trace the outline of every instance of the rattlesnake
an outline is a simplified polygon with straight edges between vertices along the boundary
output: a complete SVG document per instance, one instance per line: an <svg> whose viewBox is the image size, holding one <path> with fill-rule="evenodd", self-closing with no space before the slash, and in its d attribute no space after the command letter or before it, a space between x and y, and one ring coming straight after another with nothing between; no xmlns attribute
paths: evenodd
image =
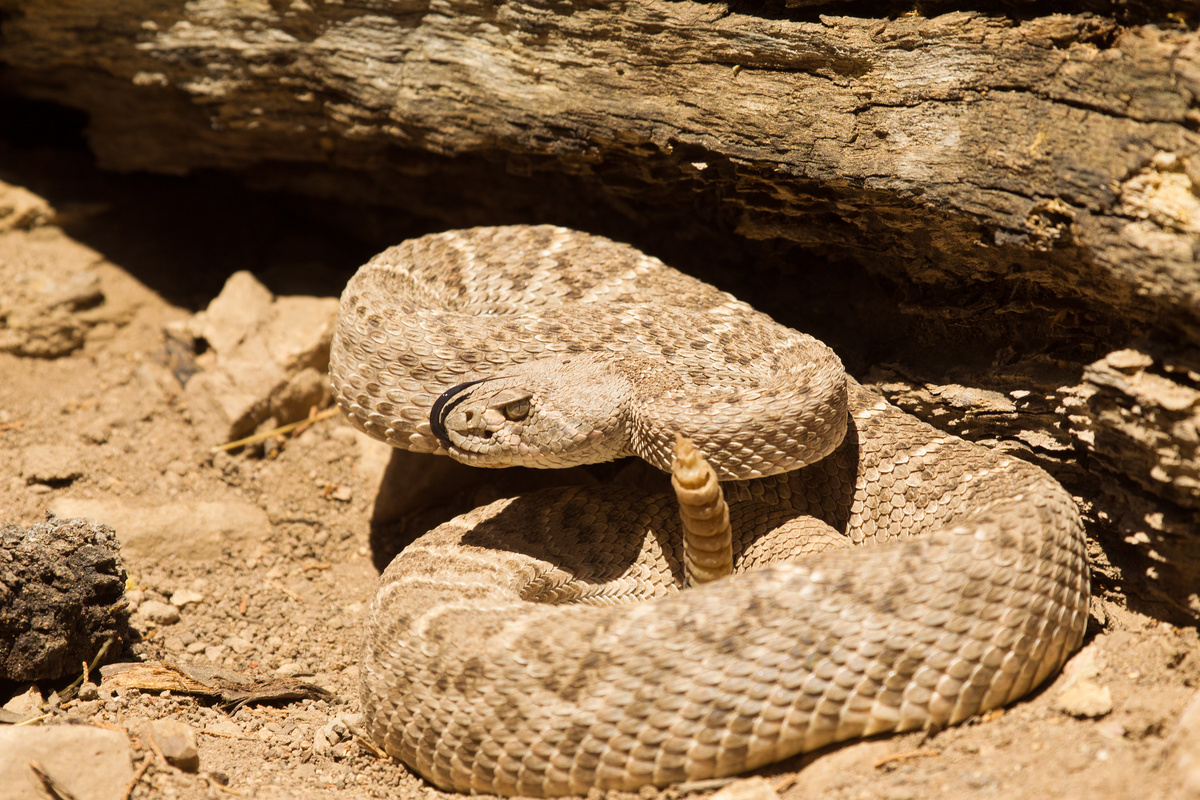
<svg viewBox="0 0 1200 800"><path fill-rule="evenodd" d="M548 490L490 504L440 526L411 545L384 572L371 610L361 671L365 726L386 751L444 790L557 796L730 775L834 742L883 732L938 728L1015 700L1051 676L1083 639L1090 587L1081 524L1071 497L1040 468L932 429L843 375L839 360L823 345L628 246L556 227L517 226L452 232L414 239L378 255L354 276L343 295L330 363L338 403L357 427L393 445L484 465L562 466L635 454L667 470L675 432L689 436L727 484L737 575L683 591L678 512L672 495L630 485Z"/></svg>

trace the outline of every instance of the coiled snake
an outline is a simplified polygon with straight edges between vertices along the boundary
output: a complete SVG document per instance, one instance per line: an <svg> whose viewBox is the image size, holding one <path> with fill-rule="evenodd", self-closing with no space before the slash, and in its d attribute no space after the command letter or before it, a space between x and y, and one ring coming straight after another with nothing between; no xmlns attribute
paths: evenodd
<svg viewBox="0 0 1200 800"><path fill-rule="evenodd" d="M1037 467L936 431L845 377L837 357L822 344L623 244L554 227L516 226L433 234L386 250L358 271L344 291L331 358L331 375L340 406L358 428L397 447L448 454L467 463L559 467L635 454L666 470L677 432L690 438L720 476L730 507L736 575L685 591L675 497L627 486L549 490L490 504L440 526L411 545L384 572L371 610L361 674L366 728L388 752L443 789L548 796L726 776L856 736L946 726L1019 698L1053 674L1083 639L1089 584L1081 523L1070 495Z"/></svg>

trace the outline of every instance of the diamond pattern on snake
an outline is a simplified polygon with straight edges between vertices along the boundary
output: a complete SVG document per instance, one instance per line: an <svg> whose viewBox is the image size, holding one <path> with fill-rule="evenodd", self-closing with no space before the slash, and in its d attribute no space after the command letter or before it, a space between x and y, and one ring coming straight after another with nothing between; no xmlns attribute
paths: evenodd
<svg viewBox="0 0 1200 800"><path fill-rule="evenodd" d="M554 797L729 776L837 742L880 733L940 728L1014 701L1054 675L1083 638L1090 590L1083 531L1074 501L1051 477L1033 465L935 430L853 381L827 346L623 243L547 225L457 230L407 241L376 256L353 276L343 295L331 358L331 375L339 405L356 427L396 447L445 455L478 466L563 467L635 455L669 472L677 436L688 439L721 481L731 523L732 574L687 589L679 505L673 495L626 486L560 488L497 501L440 525L406 548L383 573L372 605L363 654L361 696L367 730L388 753L443 790Z"/></svg>

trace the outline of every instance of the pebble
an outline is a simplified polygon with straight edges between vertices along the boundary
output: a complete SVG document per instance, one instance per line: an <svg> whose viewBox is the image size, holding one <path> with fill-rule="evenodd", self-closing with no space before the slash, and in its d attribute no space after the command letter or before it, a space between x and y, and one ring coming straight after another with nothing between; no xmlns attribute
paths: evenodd
<svg viewBox="0 0 1200 800"><path fill-rule="evenodd" d="M186 772L198 772L200 761L195 734L191 727L180 721L168 719L162 719L151 722L148 727L150 735L170 764Z"/></svg>
<svg viewBox="0 0 1200 800"><path fill-rule="evenodd" d="M240 637L232 636L225 639L225 645L231 649L236 654L243 655L251 651L255 647L252 643Z"/></svg>
<svg viewBox="0 0 1200 800"><path fill-rule="evenodd" d="M32 445L24 449L22 461L21 473L28 484L42 484L65 483L81 477L83 473L78 464L78 450L69 446L55 445Z"/></svg>
<svg viewBox="0 0 1200 800"><path fill-rule="evenodd" d="M1084 678L1067 687L1055 700L1052 705L1054 709L1078 718L1096 718L1105 716L1113 711L1113 702L1109 688L1091 679Z"/></svg>
<svg viewBox="0 0 1200 800"><path fill-rule="evenodd" d="M80 437L87 443L98 445L107 443L111 436L111 428L107 423L101 420L95 420L83 425L80 430Z"/></svg>
<svg viewBox="0 0 1200 800"><path fill-rule="evenodd" d="M137 611L141 604L145 599L145 592L140 589L132 589L126 591L124 596L131 612Z"/></svg>
<svg viewBox="0 0 1200 800"><path fill-rule="evenodd" d="M181 589L176 591L171 595L170 600L172 604L178 607L182 607L192 603L197 603L203 601L205 596L197 592L185 589Z"/></svg>
<svg viewBox="0 0 1200 800"><path fill-rule="evenodd" d="M43 696L36 685L28 685L26 689L14 695L4 704L3 709L10 712L26 716L36 713L44 702Z"/></svg>
<svg viewBox="0 0 1200 800"><path fill-rule="evenodd" d="M162 625L169 625L179 622L180 618L179 609L173 605L154 600L146 600L141 603L138 609L138 613L150 621Z"/></svg>
<svg viewBox="0 0 1200 800"><path fill-rule="evenodd" d="M206 726L205 730L219 736L233 737L240 738L244 735L243 730L232 720L227 718Z"/></svg>
<svg viewBox="0 0 1200 800"><path fill-rule="evenodd" d="M1067 682L1052 703L1052 708L1066 714L1079 718L1096 718L1105 716L1113 711L1113 703L1110 689L1098 680L1102 671L1101 656L1097 644L1093 642L1081 650L1067 662L1062 670Z"/></svg>
<svg viewBox="0 0 1200 800"><path fill-rule="evenodd" d="M73 715L85 718L91 717L98 713L101 705L99 700L79 701L72 710Z"/></svg>

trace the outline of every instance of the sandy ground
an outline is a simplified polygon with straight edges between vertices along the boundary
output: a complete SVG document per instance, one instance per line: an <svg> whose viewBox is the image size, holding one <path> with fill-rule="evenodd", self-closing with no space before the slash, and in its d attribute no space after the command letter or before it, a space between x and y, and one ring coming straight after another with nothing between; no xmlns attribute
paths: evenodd
<svg viewBox="0 0 1200 800"><path fill-rule="evenodd" d="M93 281L103 298L60 308L63 326L76 325L82 345L54 358L0 354L0 522L27 526L43 520L48 509L81 510L115 527L123 542L131 599L143 606L132 618L140 639L126 656L220 666L265 677L298 676L330 691L332 699L244 706L229 714L213 701L174 694L101 689L97 698L62 703L46 721L109 725L136 734L148 719L183 720L197 732L201 768L192 774L153 762L133 789L132 797L416 797L438 794L398 765L371 754L344 732L358 710L356 660L364 613L376 580L367 528L387 452L333 417L273 446L268 455L211 453L215 442L195 423L164 328L187 319L213 297L236 260L217 281L195 281L185 307L146 286L155 258L172 259L192 246L160 231L155 249L136 251L136 271L119 255L99 253L49 222L0 232L0 287L36 298L77 280ZM1064 797L1116 798L1185 796L1186 760L1199 746L1179 732L1179 718L1200 684L1200 653L1196 631L1126 611L1120 596L1095 602L1085 650L1055 682L1011 708L939 733L885 737L785 763L763 773L784 798ZM96 190L74 207L69 184L52 199L60 211L87 213ZM180 620L144 613L149 601L175 605ZM120 224L121 201L115 211L95 211L103 224ZM247 258L239 265L270 272L272 264ZM355 264L335 264L345 277Z"/></svg>

